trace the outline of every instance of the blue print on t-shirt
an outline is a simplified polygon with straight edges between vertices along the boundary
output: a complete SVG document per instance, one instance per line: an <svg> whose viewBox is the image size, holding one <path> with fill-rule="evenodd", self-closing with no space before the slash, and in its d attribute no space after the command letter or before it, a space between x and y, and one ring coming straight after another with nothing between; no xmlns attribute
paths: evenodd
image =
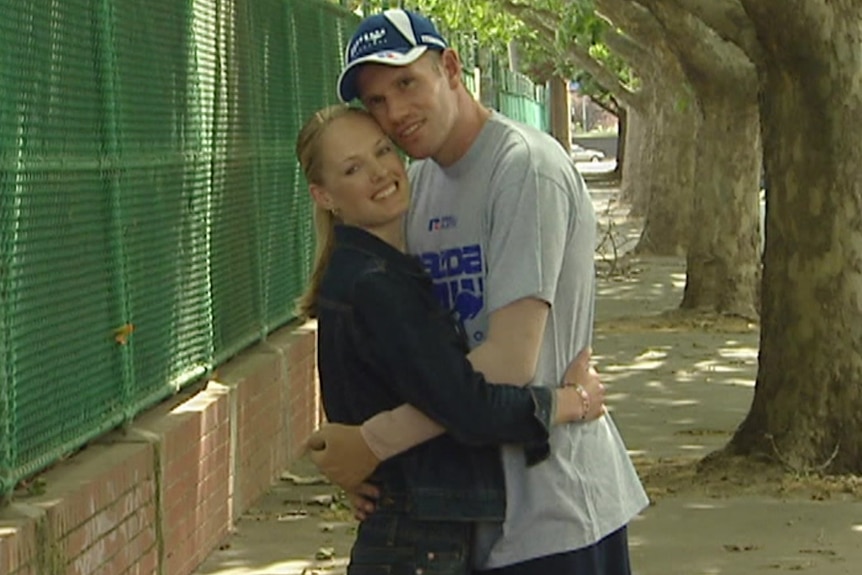
<svg viewBox="0 0 862 575"><path fill-rule="evenodd" d="M455 310L457 318L462 324L477 317L484 306L484 282L483 259L480 244L471 245L447 249L440 252L427 252L420 254L420 258L433 281L435 293L446 309Z"/></svg>

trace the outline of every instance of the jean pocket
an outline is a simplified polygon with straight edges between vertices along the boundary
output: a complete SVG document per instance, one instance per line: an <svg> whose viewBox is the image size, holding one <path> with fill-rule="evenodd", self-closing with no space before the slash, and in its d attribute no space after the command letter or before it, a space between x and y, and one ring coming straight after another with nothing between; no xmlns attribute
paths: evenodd
<svg viewBox="0 0 862 575"><path fill-rule="evenodd" d="M393 573L391 565L381 564L349 564L347 571L347 575L390 575Z"/></svg>
<svg viewBox="0 0 862 575"><path fill-rule="evenodd" d="M428 551L418 562L418 569L415 571L424 575L464 575L471 573L471 566L468 558L465 553L449 551L442 552L436 551Z"/></svg>

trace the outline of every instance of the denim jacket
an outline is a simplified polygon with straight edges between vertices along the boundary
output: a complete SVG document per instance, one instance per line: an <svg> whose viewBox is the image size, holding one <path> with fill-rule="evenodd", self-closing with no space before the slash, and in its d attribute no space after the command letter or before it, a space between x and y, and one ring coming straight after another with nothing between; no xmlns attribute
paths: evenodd
<svg viewBox="0 0 862 575"><path fill-rule="evenodd" d="M431 281L419 263L373 235L356 227L336 226L334 251L323 277L316 302L318 322L318 361L324 408L329 421L357 425L376 414L408 402L445 427L447 432L382 463L372 477L386 491L406 494L411 515L419 519L452 520L503 520L505 511L504 483L498 444L509 443L525 444L528 463L533 464L547 457L549 428L553 407L553 391L547 388L487 384L466 359L468 347L458 323L433 295Z"/></svg>

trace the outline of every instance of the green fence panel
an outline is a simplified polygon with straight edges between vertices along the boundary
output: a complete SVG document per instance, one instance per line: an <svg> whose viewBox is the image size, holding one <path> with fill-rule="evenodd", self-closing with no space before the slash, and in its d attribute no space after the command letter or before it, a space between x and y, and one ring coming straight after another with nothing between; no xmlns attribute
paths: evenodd
<svg viewBox="0 0 862 575"><path fill-rule="evenodd" d="M297 125L291 104L292 82L291 73L292 57L290 46L283 40L289 37L291 10L280 0L261 0L249 4L251 38L250 66L256 83L260 88L255 103L255 114L260 124L257 137L258 225L258 249L262 281L262 320L263 334L293 317L295 293L304 282L303 266L304 254L297 254L291 249L294 235L304 233L304 227L290 208L297 186L295 178L293 143Z"/></svg>
<svg viewBox="0 0 862 575"><path fill-rule="evenodd" d="M114 341L113 328L122 322L120 286L115 282L111 230L110 178L101 161L105 125L102 79L93 60L101 40L97 23L101 3L84 0L13 2L0 3L0 58L0 86L3 111L0 120L0 218L2 224L4 336L5 463L5 490L17 479L39 469L123 419L123 349Z"/></svg>
<svg viewBox="0 0 862 575"><path fill-rule="evenodd" d="M497 102L498 110L503 114L544 131L549 131L548 112L548 104L544 88L536 85L527 77L507 69L494 66L492 70L492 76L497 88Z"/></svg>
<svg viewBox="0 0 862 575"><path fill-rule="evenodd" d="M126 323L135 326L128 343L132 366L129 377L129 415L205 373L211 361L210 298L206 226L206 188L195 187L209 174L206 165L194 160L203 148L195 83L192 3L169 0L152 0L133 2L111 2L104 29L110 41L105 48L105 75L114 80L105 94L112 121L107 160L110 165L121 256L116 272L123 276L127 292Z"/></svg>
<svg viewBox="0 0 862 575"><path fill-rule="evenodd" d="M260 121L255 116L254 97L260 88L255 85L256 78L250 67L251 32L248 21L248 0L222 2L221 9L235 17L223 19L227 38L222 63L227 73L223 79L217 105L215 149L213 163L212 277L215 351L217 362L223 361L259 337L262 309L257 231L258 199L255 192L256 178L256 130Z"/></svg>

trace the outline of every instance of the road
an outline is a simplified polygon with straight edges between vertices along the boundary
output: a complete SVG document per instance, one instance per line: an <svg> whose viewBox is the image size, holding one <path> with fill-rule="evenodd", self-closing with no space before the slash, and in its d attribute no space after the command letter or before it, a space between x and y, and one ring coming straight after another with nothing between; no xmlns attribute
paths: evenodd
<svg viewBox="0 0 862 575"><path fill-rule="evenodd" d="M593 174L613 171L616 166L616 159L609 159L611 160L606 160L594 162L576 162L576 167L581 174Z"/></svg>

